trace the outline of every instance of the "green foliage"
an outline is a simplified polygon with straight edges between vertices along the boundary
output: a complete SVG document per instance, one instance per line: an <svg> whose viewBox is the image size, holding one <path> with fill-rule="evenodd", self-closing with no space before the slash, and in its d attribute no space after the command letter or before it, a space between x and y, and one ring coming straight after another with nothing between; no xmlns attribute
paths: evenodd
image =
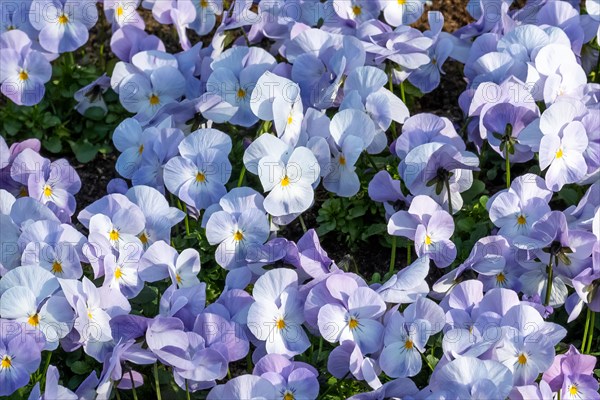
<svg viewBox="0 0 600 400"><path fill-rule="evenodd" d="M73 62L72 54L65 54L53 63L53 73L51 81L46 84L46 92L42 101L33 107L19 106L8 100L0 109L0 118L3 134L9 141L18 141L29 138L36 138L41 140L43 148L48 152L58 155L74 154L79 162L84 163L91 161L99 153L112 153L111 135L118 124L129 115L120 105L117 94L110 89L103 95L108 109L107 115L97 107L89 109L84 116L74 110L77 103L73 97L75 92L93 81L102 73L94 64L77 65Z"/></svg>
<svg viewBox="0 0 600 400"><path fill-rule="evenodd" d="M383 215L383 208L378 204L373 202L368 196L365 190L352 198L332 198L325 201L322 205L318 212L317 223L319 224L316 230L319 236L324 236L332 232L341 235L339 242L349 246L353 250L360 241L365 241L375 235L383 234L386 230L385 219Z"/></svg>

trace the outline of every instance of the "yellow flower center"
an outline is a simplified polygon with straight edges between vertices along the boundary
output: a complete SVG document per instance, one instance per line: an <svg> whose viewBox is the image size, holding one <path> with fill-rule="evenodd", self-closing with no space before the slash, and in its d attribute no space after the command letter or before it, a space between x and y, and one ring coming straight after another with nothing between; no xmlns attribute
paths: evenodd
<svg viewBox="0 0 600 400"><path fill-rule="evenodd" d="M404 346L406 350L412 350L414 346L413 341L409 339L408 338L405 342Z"/></svg>
<svg viewBox="0 0 600 400"><path fill-rule="evenodd" d="M36 312L36 314L34 314L29 317L27 322L32 326L37 327L39 324L39 316Z"/></svg>
<svg viewBox="0 0 600 400"><path fill-rule="evenodd" d="M87 315L90 320L94 319L93 318L93 314L92 309L88 308L87 309Z"/></svg>
<svg viewBox="0 0 600 400"><path fill-rule="evenodd" d="M154 105L158 105L160 102L160 100L158 96L154 94L152 94L149 99L149 103L154 106Z"/></svg>
<svg viewBox="0 0 600 400"><path fill-rule="evenodd" d="M2 359L0 363L0 367L4 369L10 368L12 365L11 357L7 355L5 355Z"/></svg>
<svg viewBox="0 0 600 400"><path fill-rule="evenodd" d="M294 121L292 116L291 113L288 117L287 121L287 125L291 125L293 122Z"/></svg>
<svg viewBox="0 0 600 400"><path fill-rule="evenodd" d="M208 6L208 1L206 0L200 0L200 6L203 8L207 8Z"/></svg>
<svg viewBox="0 0 600 400"><path fill-rule="evenodd" d="M520 353L518 357L518 363L521 365L525 365L527 362L527 357L524 353Z"/></svg>
<svg viewBox="0 0 600 400"><path fill-rule="evenodd" d="M424 242L426 245L430 245L432 244L432 240L430 236L428 235L426 235Z"/></svg>
<svg viewBox="0 0 600 400"><path fill-rule="evenodd" d="M339 163L341 166L345 166L346 164L346 158L342 155L340 155L339 159Z"/></svg>
<svg viewBox="0 0 600 400"><path fill-rule="evenodd" d="M58 274L63 272L62 264L58 261L54 261L51 268L51 272L55 273L53 274Z"/></svg>
<svg viewBox="0 0 600 400"><path fill-rule="evenodd" d="M144 149L144 145L143 144L141 145L140 146L138 150L138 153L141 155L143 153Z"/></svg>
<svg viewBox="0 0 600 400"><path fill-rule="evenodd" d="M295 400L295 399L294 395L290 392L288 390L288 393L287 391L283 397L283 400Z"/></svg>
<svg viewBox="0 0 600 400"><path fill-rule="evenodd" d="M397 0L399 5L401 6L405 4L406 4L406 0Z"/></svg>
<svg viewBox="0 0 600 400"><path fill-rule="evenodd" d="M45 185L43 189L43 193L45 197L49 197L51 196L53 192L51 186L47 185Z"/></svg>
<svg viewBox="0 0 600 400"><path fill-rule="evenodd" d="M117 230L113 228L109 233L109 238L111 241L115 241L119 240L119 232Z"/></svg>
<svg viewBox="0 0 600 400"><path fill-rule="evenodd" d="M360 6L356 5L352 7L352 10L355 16L358 16L362 14L362 8Z"/></svg>
<svg viewBox="0 0 600 400"><path fill-rule="evenodd" d="M196 182L201 183L205 182L206 180L206 176L202 172L198 172L196 175L196 179L195 177Z"/></svg>
<svg viewBox="0 0 600 400"><path fill-rule="evenodd" d="M281 186L284 187L288 186L290 184L290 180L288 176L286 175L281 181Z"/></svg>
<svg viewBox="0 0 600 400"><path fill-rule="evenodd" d="M183 283L182 282L181 276L178 274L176 274L176 282L179 284Z"/></svg>
<svg viewBox="0 0 600 400"><path fill-rule="evenodd" d="M122 6L120 5L116 8L116 12L117 16L121 17L123 15L124 11Z"/></svg>
<svg viewBox="0 0 600 400"><path fill-rule="evenodd" d="M114 276L116 280L117 278L117 280L121 279L123 275L122 271L120 267L118 267L115 269Z"/></svg>
<svg viewBox="0 0 600 400"><path fill-rule="evenodd" d="M241 100L245 98L247 93L246 92L244 89L240 88L239 88L237 92L237 96L239 100Z"/></svg>
<svg viewBox="0 0 600 400"><path fill-rule="evenodd" d="M59 23L64 25L65 24L69 22L69 19L67 15L63 13L59 16L58 21Z"/></svg>
<svg viewBox="0 0 600 400"><path fill-rule="evenodd" d="M28 80L29 78L28 73L24 70L22 70L19 74L19 79L22 81Z"/></svg>
<svg viewBox="0 0 600 400"><path fill-rule="evenodd" d="M140 241L145 245L148 243L148 238L144 231L139 236Z"/></svg>
<svg viewBox="0 0 600 400"><path fill-rule="evenodd" d="M559 149L556 153L556 158L559 159L563 157L563 152L561 148L559 148Z"/></svg>
<svg viewBox="0 0 600 400"><path fill-rule="evenodd" d="M525 225L527 222L526 217L522 214L518 216L517 221L518 225Z"/></svg>
<svg viewBox="0 0 600 400"><path fill-rule="evenodd" d="M504 274L502 273L500 273L496 275L496 280L498 284L504 284L506 282L506 278Z"/></svg>
<svg viewBox="0 0 600 400"><path fill-rule="evenodd" d="M234 233L233 238L234 240L239 242L240 241L244 239L244 237L243 233L239 230L238 230Z"/></svg>
<svg viewBox="0 0 600 400"><path fill-rule="evenodd" d="M351 317L348 323L350 329L353 330L357 328L359 324L358 320L355 317Z"/></svg>
<svg viewBox="0 0 600 400"><path fill-rule="evenodd" d="M571 386L570 384L568 391L571 396L573 396L577 395L579 391L578 390L577 385L573 384Z"/></svg>
<svg viewBox="0 0 600 400"><path fill-rule="evenodd" d="M286 326L286 324L283 318L279 318L276 323L276 325L277 329L281 330L285 328Z"/></svg>

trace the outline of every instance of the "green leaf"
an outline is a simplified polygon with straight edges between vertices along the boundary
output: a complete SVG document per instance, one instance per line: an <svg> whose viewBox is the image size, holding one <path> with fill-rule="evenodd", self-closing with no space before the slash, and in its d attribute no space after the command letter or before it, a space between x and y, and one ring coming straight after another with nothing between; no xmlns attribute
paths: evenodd
<svg viewBox="0 0 600 400"><path fill-rule="evenodd" d="M12 136L18 133L22 126L22 125L19 121L12 119L6 119L3 124L5 132L9 135Z"/></svg>
<svg viewBox="0 0 600 400"><path fill-rule="evenodd" d="M471 217L465 217L467 218L463 218L457 219L456 226L457 226L459 230L467 232L470 231L475 224L475 220Z"/></svg>
<svg viewBox="0 0 600 400"><path fill-rule="evenodd" d="M375 235L379 235L384 233L387 232L387 225L385 224L372 224L374 225L370 225L367 229L362 232L361 238L364 240L370 237Z"/></svg>
<svg viewBox="0 0 600 400"><path fill-rule="evenodd" d="M489 200L489 196L485 195L480 197L479 202L484 208L486 207Z"/></svg>
<svg viewBox="0 0 600 400"><path fill-rule="evenodd" d="M99 146L96 146L86 142L79 143L71 141L69 141L70 146L75 154L77 160L81 163L86 163L92 160L96 155L98 151Z"/></svg>
<svg viewBox="0 0 600 400"><path fill-rule="evenodd" d="M566 187L565 187L559 192L558 196L559 198L569 205L577 204L579 197L576 191L573 189Z"/></svg>
<svg viewBox="0 0 600 400"><path fill-rule="evenodd" d="M50 113L45 113L42 122L43 127L46 128L51 128L60 125L61 121L61 119L56 116L55 116Z"/></svg>
<svg viewBox="0 0 600 400"><path fill-rule="evenodd" d="M439 361L436 357L430 354L429 353L426 357L426 359L431 367L435 368L435 367Z"/></svg>
<svg viewBox="0 0 600 400"><path fill-rule="evenodd" d="M70 367L72 371L76 374L80 375L84 375L90 372L93 369L84 361L76 361L72 363Z"/></svg>
<svg viewBox="0 0 600 400"><path fill-rule="evenodd" d="M62 143L58 136L52 136L46 140L42 141L42 144L45 149L52 153L58 153L62 151Z"/></svg>
<svg viewBox="0 0 600 400"><path fill-rule="evenodd" d="M106 113L102 108L98 107L91 107L85 111L84 116L89 119L96 121L100 121L103 120L106 115Z"/></svg>
<svg viewBox="0 0 600 400"><path fill-rule="evenodd" d="M463 193L462 196L465 204L471 203L473 199L482 194L485 190L485 184L480 180L475 180L472 185L470 189Z"/></svg>

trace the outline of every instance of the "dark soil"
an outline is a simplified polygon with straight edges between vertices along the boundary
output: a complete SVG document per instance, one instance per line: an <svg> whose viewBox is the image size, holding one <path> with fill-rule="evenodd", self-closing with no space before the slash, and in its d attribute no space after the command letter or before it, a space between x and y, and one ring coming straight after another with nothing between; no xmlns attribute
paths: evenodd
<svg viewBox="0 0 600 400"><path fill-rule="evenodd" d="M331 258L338 262L345 260L354 271L354 263L360 273L369 278L375 271L383 274L388 271L390 260L390 249L383 244L381 238L375 237L368 241L359 244L359 249L350 253L347 246L334 232L323 237L323 246ZM445 66L446 75L442 76L440 87L433 92L415 100L411 108L411 114L427 112L448 117L459 126L462 122L462 113L458 105L458 97L467 85L463 80L462 65L450 60ZM118 177L115 170L115 165L117 154L99 155L92 161L86 164L80 164L74 159L70 160L79 174L83 183L82 189L77 196L78 211L106 194L106 185L113 178ZM452 32L472 21L466 10L467 0L434 0L426 10L440 10L445 18L444 31ZM175 52L180 50L176 33L173 27L155 23L149 11L142 11L142 15L147 23L146 31L161 37L168 51ZM107 35L98 30L110 29L107 25L91 31L90 42L96 44L89 49L96 48L98 41L104 41L106 50L110 48ZM294 222L285 230L286 238L297 239L303 234L299 222ZM303 214L308 228L316 228L317 207ZM396 265L398 269L406 265L406 248L398 247ZM429 29L426 11L422 18L413 25L420 30ZM378 219L372 223L382 223ZM194 43L198 38L192 38Z"/></svg>

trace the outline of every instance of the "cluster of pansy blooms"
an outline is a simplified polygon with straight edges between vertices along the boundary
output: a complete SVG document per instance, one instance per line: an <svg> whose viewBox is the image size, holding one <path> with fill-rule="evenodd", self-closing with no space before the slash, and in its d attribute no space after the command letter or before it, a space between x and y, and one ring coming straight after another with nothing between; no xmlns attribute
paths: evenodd
<svg viewBox="0 0 600 400"><path fill-rule="evenodd" d="M555 353L574 320L586 326L581 350L589 354L594 338L595 313L600 312L600 105L600 84L588 82L588 73L597 71L598 51L588 44L599 34L600 8L597 1L588 0L583 15L578 1L529 1L523 9L512 8L512 1L471 1L468 10L476 20L451 35L442 31L443 15L429 12L430 30L423 33L409 26L423 14L424 0L262 0L142 1L158 22L175 26L183 52L169 54L158 37L145 33L137 1L104 1L104 11L112 26L111 50L120 60L110 78L103 76L77 94L83 108L104 103L99 95L91 103L86 91L111 87L132 116L117 127L112 140L120 155L115 168L124 179L111 180L107 195L76 213L74 196L82 186L75 170L64 160L51 162L39 154L40 143L32 140L8 146L0 137L0 396L24 387L42 364L42 351L79 349L103 365L99 376L94 372L73 392L60 385L56 367L46 367L45 388L36 383L29 398L110 398L114 392L148 385L147 365L163 365L184 392L206 391L208 399L317 399L325 375L364 382L371 390L353 398L478 399L599 399L594 357L571 347L564 355ZM362 160L381 153L394 155L398 172L378 171L368 185L369 198L385 207L389 235L410 239L418 258L381 283L369 283L357 273L346 272L330 259L312 228L294 243L278 233L313 206L318 186L339 197L352 197L361 190ZM70 1L22 1L25 11L44 4L57 12L56 22L34 20L33 12L2 9L2 93L19 80L40 86L50 78L48 55L73 50L85 43L92 20ZM457 259L454 216L464 208L462 193L471 188L485 147L506 161L506 189L494 193L485 205L495 229L477 242L466 259ZM450 57L463 63L468 88L458 100L467 122L459 132L451 120L431 114L412 115L396 93L408 81L426 94L438 87L443 64ZM214 261L228 272L217 299L208 305L198 250L172 248L172 229L189 218L197 218L201 233L214 248ZM131 300L155 282L168 282L154 317L142 316ZM255 138L243 142L243 172L232 180L232 150L241 136L227 133L227 126L250 130ZM552 209L550 203L566 184L581 186L582 198L565 210ZM315 346L315 339L333 344L324 367L295 360ZM247 358L248 371L229 378L230 365ZM442 355L434 366L426 354L441 339ZM555 310L564 307L569 317L565 327L553 322ZM511 165L533 166L532 172L511 178ZM431 368L428 384L418 386L410 379ZM426 279L434 267L445 272L431 287ZM193 44L187 34L192 30L213 40ZM243 186L246 173L257 176L261 187ZM10 99L24 104L24 92ZM177 199L183 206L174 208L167 199Z"/></svg>

